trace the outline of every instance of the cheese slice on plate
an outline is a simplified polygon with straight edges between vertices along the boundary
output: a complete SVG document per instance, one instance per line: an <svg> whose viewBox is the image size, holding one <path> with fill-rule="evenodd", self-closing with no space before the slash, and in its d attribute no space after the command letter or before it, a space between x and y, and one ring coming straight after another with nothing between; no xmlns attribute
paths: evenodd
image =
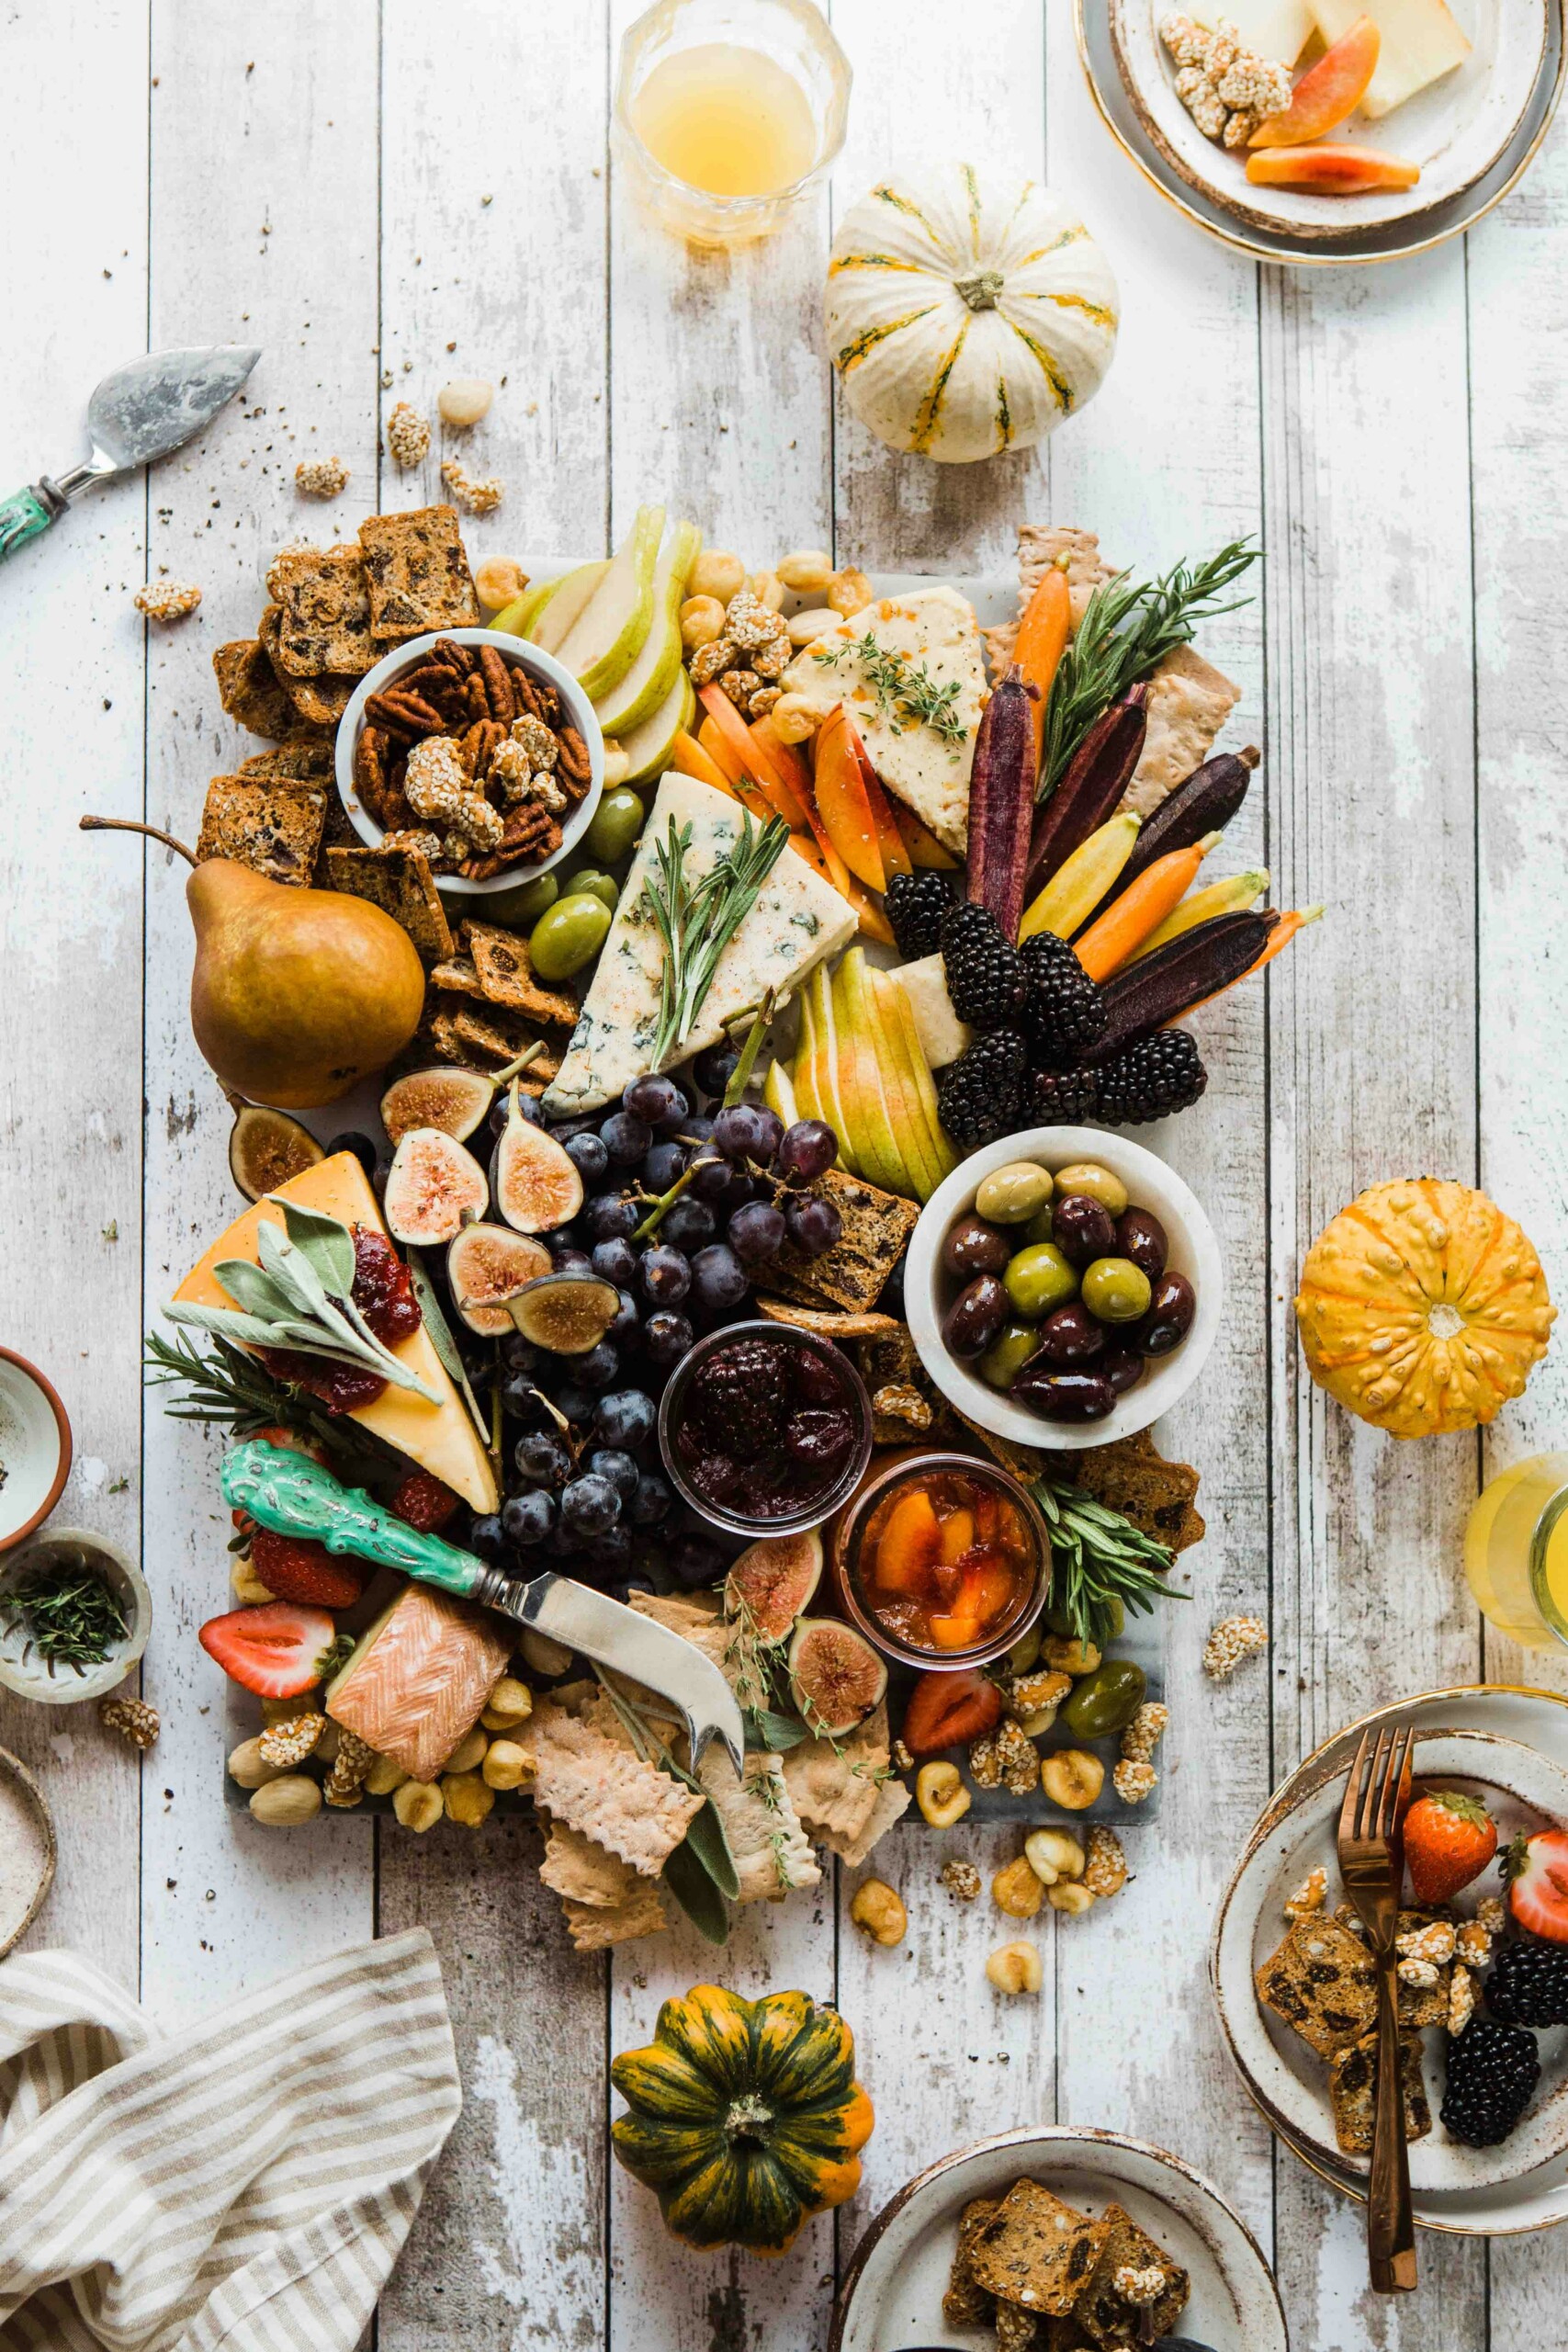
<svg viewBox="0 0 1568 2352"><path fill-rule="evenodd" d="M972 605L953 588L940 585L896 598L881 599L804 649L780 681L786 692L802 695L823 715L842 701L886 788L908 806L953 854L964 854L974 743L987 693L979 629ZM917 716L909 701L897 693L901 672L914 686L952 687L940 730Z"/></svg>
<svg viewBox="0 0 1568 2352"><path fill-rule="evenodd" d="M1312 0L1314 14L1325 43L1339 40L1361 15L1370 16L1380 29L1381 46L1378 63L1359 107L1368 119L1379 119L1465 62L1472 47L1443 0Z"/></svg>
<svg viewBox="0 0 1568 2352"><path fill-rule="evenodd" d="M658 1028L664 950L642 888L656 842L665 843L671 823L692 830L683 869L694 885L739 841L745 812L733 797L673 770L662 778L559 1072L544 1095L543 1107L552 1118L582 1114L617 1098L627 1082L653 1069L652 1049ZM760 1001L770 986L780 999L853 936L858 920L846 900L787 846L770 873L752 909L720 956L695 1026L666 1060L682 1060L721 1041L728 1020Z"/></svg>
<svg viewBox="0 0 1568 2352"><path fill-rule="evenodd" d="M352 1408L348 1417L443 1481L481 1515L495 1511L499 1498L491 1465L468 1410L423 1325L391 1351L440 1396L434 1406L412 1391L389 1385L371 1403ZM276 1189L283 1198L384 1235L386 1230L376 1198L355 1156L344 1152L333 1155ZM209 1306L234 1306L213 1271L220 1262L237 1258L258 1262L257 1232L263 1221L282 1227L282 1212L267 1201L249 1209L220 1237L174 1294L177 1301Z"/></svg>
<svg viewBox="0 0 1568 2352"><path fill-rule="evenodd" d="M1215 0L1212 15L1205 7L1192 12L1211 28L1219 17L1234 27L1245 47L1266 59L1293 65L1306 45L1314 28L1313 13L1307 0L1224 0L1223 6Z"/></svg>

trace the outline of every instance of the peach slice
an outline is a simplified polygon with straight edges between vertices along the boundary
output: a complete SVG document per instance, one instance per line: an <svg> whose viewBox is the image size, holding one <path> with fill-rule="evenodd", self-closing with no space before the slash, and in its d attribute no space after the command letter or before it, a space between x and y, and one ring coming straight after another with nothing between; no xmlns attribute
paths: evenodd
<svg viewBox="0 0 1568 2352"><path fill-rule="evenodd" d="M744 763L736 755L731 745L711 719L704 718L698 729L697 748L723 775L732 797L739 799L756 821L766 823L776 813Z"/></svg>
<svg viewBox="0 0 1568 2352"><path fill-rule="evenodd" d="M1374 189L1404 189L1416 186L1421 174L1417 164L1371 147L1333 143L1256 151L1248 155L1247 180L1254 186L1298 188L1325 194L1362 192Z"/></svg>
<svg viewBox="0 0 1568 2352"><path fill-rule="evenodd" d="M873 820L884 869L889 880L895 873L907 875L912 872L912 862L895 820L892 807L861 737L846 711L852 743Z"/></svg>
<svg viewBox="0 0 1568 2352"><path fill-rule="evenodd" d="M974 1513L964 1508L953 1510L941 1524L941 1546L942 1562L948 1566L955 1566L973 1546L975 1538Z"/></svg>
<svg viewBox="0 0 1568 2352"><path fill-rule="evenodd" d="M693 737L682 730L677 736L671 748L670 763L672 769L734 798L739 797L728 776L707 751Z"/></svg>
<svg viewBox="0 0 1568 2352"><path fill-rule="evenodd" d="M782 786L773 768L753 739L752 730L720 687L712 684L698 691L706 714L698 730L698 740L751 806L768 816L779 816L793 828L805 823L805 812L798 806L792 792Z"/></svg>
<svg viewBox="0 0 1568 2352"><path fill-rule="evenodd" d="M901 803L890 803L895 822L909 855L912 867L929 870L955 871L961 863L915 815Z"/></svg>
<svg viewBox="0 0 1568 2352"><path fill-rule="evenodd" d="M941 1530L928 1492L920 1487L905 1491L894 1503L876 1546L874 1581L883 1590L916 1594L923 1593L941 1552Z"/></svg>
<svg viewBox="0 0 1568 2352"><path fill-rule="evenodd" d="M810 770L793 747L780 740L770 717L752 721L750 731L760 766L770 772L773 789L771 794L784 813L787 806L789 822L795 831L808 831L807 808L810 798Z"/></svg>
<svg viewBox="0 0 1568 2352"><path fill-rule="evenodd" d="M1372 78L1381 52L1381 30L1371 17L1362 15L1296 84L1288 111L1264 119L1248 142L1254 150L1302 144L1321 140L1348 119L1363 96Z"/></svg>
<svg viewBox="0 0 1568 2352"><path fill-rule="evenodd" d="M829 714L816 736L814 786L817 807L830 840L852 875L873 890L885 891L887 878L861 766L855 752L854 732L840 704Z"/></svg>

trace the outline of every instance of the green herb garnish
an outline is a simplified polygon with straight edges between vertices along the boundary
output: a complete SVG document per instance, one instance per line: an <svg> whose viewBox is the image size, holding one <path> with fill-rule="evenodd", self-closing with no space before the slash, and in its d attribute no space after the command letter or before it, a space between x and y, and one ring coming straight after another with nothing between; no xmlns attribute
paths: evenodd
<svg viewBox="0 0 1568 2352"><path fill-rule="evenodd" d="M790 831L782 819L772 818L759 832L743 811L739 841L694 885L686 873L693 830L670 819L664 842L654 841L643 888L649 910L664 948L658 1024L649 1066L660 1069L693 1031L714 979L718 960L750 912L768 876L788 842Z"/></svg>
<svg viewBox="0 0 1568 2352"><path fill-rule="evenodd" d="M1069 1484L1043 1478L1032 1482L1029 1488L1046 1521L1052 1547L1053 1571L1050 1606L1066 1614L1074 1637L1103 1649L1116 1633L1115 1601L1133 1613L1150 1613L1156 1600L1187 1600L1189 1595L1174 1590L1166 1580L1175 1556L1170 1547L1144 1533L1126 1517Z"/></svg>
<svg viewBox="0 0 1568 2352"><path fill-rule="evenodd" d="M59 1665L68 1666L79 1676L104 1663L129 1629L120 1601L99 1575L85 1564L79 1566L40 1566L21 1579L0 1598L0 1610L11 1633L21 1630L26 1641L19 1662L25 1665L35 1652L46 1663L51 1680Z"/></svg>
<svg viewBox="0 0 1568 2352"><path fill-rule="evenodd" d="M1118 574L1095 590L1057 667L1046 707L1040 790L1043 796L1059 783L1089 726L1134 684L1146 678L1168 654L1192 639L1197 623L1240 608L1249 598L1218 603L1225 589L1261 557L1261 550L1238 540L1195 568L1180 563L1155 582L1134 582L1129 573Z"/></svg>
<svg viewBox="0 0 1568 2352"><path fill-rule="evenodd" d="M305 1391L271 1374L259 1361L222 1337L213 1340L210 1352L202 1352L182 1333L172 1342L157 1332L146 1334L144 1362L146 1385L180 1390L178 1399L164 1405L168 1417L222 1428L243 1439L282 1426L325 1445L342 1470L354 1472L351 1483L360 1483L401 1464L401 1457L355 1423L328 1413Z"/></svg>
<svg viewBox="0 0 1568 2352"><path fill-rule="evenodd" d="M813 659L821 665L834 667L851 654L858 659L863 675L875 698L880 715L894 734L902 734L914 724L926 724L947 744L962 745L970 731L954 708L963 683L955 678L938 685L923 662L917 662L882 645L870 630L863 638L814 652Z"/></svg>

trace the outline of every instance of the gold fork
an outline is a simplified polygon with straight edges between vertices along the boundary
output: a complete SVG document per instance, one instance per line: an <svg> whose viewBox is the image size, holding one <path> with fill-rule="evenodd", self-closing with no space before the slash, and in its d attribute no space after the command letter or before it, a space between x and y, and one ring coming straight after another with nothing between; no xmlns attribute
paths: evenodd
<svg viewBox="0 0 1568 2352"><path fill-rule="evenodd" d="M1404 1874L1403 1817L1415 1729L1407 1725L1363 1734L1348 1775L1338 1822L1337 1856L1342 1880L1367 1932L1376 1972L1378 2001L1378 2064L1368 2204L1368 2245L1371 2282L1382 2293L1414 2290L1417 2281L1397 2020L1396 1932Z"/></svg>

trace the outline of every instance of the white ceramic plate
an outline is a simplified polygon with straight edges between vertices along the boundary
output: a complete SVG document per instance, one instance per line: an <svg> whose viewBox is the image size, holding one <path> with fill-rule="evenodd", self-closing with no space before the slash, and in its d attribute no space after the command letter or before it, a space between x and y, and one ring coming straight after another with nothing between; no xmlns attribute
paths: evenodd
<svg viewBox="0 0 1568 2352"><path fill-rule="evenodd" d="M1301 1792L1293 1804L1273 1811L1272 1825L1248 1849L1219 1908L1211 1958L1212 1981L1231 2052L1263 2110L1302 2146L1343 2172L1365 2177L1369 2160L1339 2152L1333 2128L1326 2062L1256 1999L1253 1973L1289 1932L1283 1904L1315 1865L1328 1869L1331 1911L1340 1897L1334 1843L1346 1758L1340 1771ZM1568 2151L1568 2029L1551 2029L1539 2035L1543 2074L1530 2107L1511 2136L1495 2149L1471 2149L1450 2140L1437 2119L1443 2077L1440 2032L1422 2035L1427 2094L1434 2118L1431 2133L1409 2147L1413 2190L1459 2195L1495 2188ZM1413 1762L1416 1786L1463 1785L1483 1795L1506 1843L1516 1829L1568 1820L1568 1769L1531 1747L1490 1732L1438 1729L1419 1739ZM1459 1901L1463 1911L1493 1885L1490 1880Z"/></svg>
<svg viewBox="0 0 1568 2352"><path fill-rule="evenodd" d="M852 2258L830 2332L828 2352L901 2352L908 2347L957 2343L991 2352L990 2330L954 2328L941 2311L963 2209L973 2198L999 2195L1022 2174L1040 2180L1067 2202L1096 2214L1115 2201L1189 2273L1192 2290L1179 2330L1222 2352L1288 2352L1287 2329L1272 2276L1256 2240L1211 2183L1179 2159L1144 2143L1092 2129L1043 2126L1000 2134L945 2158L900 2188L872 2222Z"/></svg>
<svg viewBox="0 0 1568 2352"><path fill-rule="evenodd" d="M1149 1149L1109 1130L1074 1126L1025 1129L969 1155L935 1193L921 1213L909 1244L904 1292L910 1331L925 1368L942 1393L968 1419L1017 1443L1068 1452L1103 1444L1142 1430L1172 1408L1197 1378L1217 1335L1223 1306L1223 1262L1213 1228L1190 1189ZM942 1340L942 1319L962 1285L942 1271L941 1245L953 1220L972 1209L977 1187L987 1175L1018 1159L1035 1160L1053 1170L1084 1159L1100 1162L1122 1179L1134 1204L1152 1211L1167 1228L1169 1268L1189 1276L1197 1296L1196 1317L1187 1337L1168 1357L1151 1360L1141 1382L1120 1398L1108 1418L1078 1425L1046 1421L1000 1395L948 1351Z"/></svg>
<svg viewBox="0 0 1568 2352"><path fill-rule="evenodd" d="M1562 0L1547 0L1546 39L1540 71L1518 127L1495 163L1467 188L1411 219L1358 227L1328 242L1293 231L1276 232L1252 226L1218 202L1211 190L1184 180L1142 125L1122 81L1111 40L1109 0L1075 0L1078 53L1091 96L1112 138L1154 189L1202 232L1248 257L1303 266L1370 266L1429 249L1464 232L1501 201L1530 165L1562 96L1565 62Z"/></svg>

